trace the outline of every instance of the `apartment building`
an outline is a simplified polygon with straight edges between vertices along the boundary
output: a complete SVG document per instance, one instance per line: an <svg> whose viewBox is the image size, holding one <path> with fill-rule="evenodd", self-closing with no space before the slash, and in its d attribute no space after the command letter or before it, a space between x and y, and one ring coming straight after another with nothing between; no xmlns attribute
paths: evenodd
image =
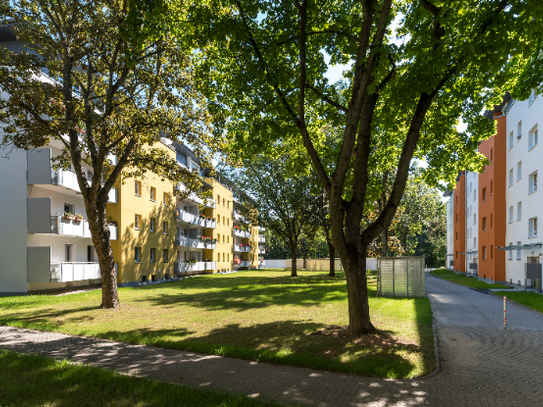
<svg viewBox="0 0 543 407"><path fill-rule="evenodd" d="M505 95L502 103L485 113L486 117L496 122L496 135L480 143L478 151L487 157L489 163L478 173L461 172L455 189L446 193L450 198L448 205L448 266L459 272L476 271L475 275L492 280L541 287L541 259L543 255L542 244L538 236L538 220L543 209L538 201L537 182L539 167L543 165L539 156L538 131L538 121L543 112L543 100L533 91L528 100L520 101L512 99L509 93ZM461 253L465 253L467 260L464 269L461 263Z"/></svg>

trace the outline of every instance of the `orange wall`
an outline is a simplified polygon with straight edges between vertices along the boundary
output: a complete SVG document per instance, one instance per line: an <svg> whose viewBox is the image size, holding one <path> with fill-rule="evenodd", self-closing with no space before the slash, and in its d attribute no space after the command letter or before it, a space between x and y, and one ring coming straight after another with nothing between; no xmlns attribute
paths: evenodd
<svg viewBox="0 0 543 407"><path fill-rule="evenodd" d="M507 222L506 215L506 203L505 199L506 189L506 118L499 113L495 115L497 123L497 131L496 135L482 142L479 146L479 152L486 156L492 162L479 176L478 182L479 186L478 193L479 206L478 233L479 237L478 246L478 256L479 262L478 273L480 277L489 278L495 281L505 281L505 251L495 249L505 245L506 226ZM488 195L483 202L483 191L485 187ZM483 230L484 220L486 217L486 230ZM486 260L484 256L484 247L486 247Z"/></svg>
<svg viewBox="0 0 543 407"><path fill-rule="evenodd" d="M465 209L465 173L463 170L459 176L453 196L454 200L454 216L453 220L454 224L454 270L465 273L465 255L459 253L463 253L466 251L465 246L466 216Z"/></svg>

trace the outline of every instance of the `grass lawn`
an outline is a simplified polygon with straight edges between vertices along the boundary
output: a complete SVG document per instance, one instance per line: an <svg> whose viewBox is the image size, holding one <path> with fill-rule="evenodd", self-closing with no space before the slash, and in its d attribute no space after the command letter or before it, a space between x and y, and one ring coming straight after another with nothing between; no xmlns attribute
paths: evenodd
<svg viewBox="0 0 543 407"><path fill-rule="evenodd" d="M450 270L444 269L438 269L430 272L432 275L457 283L470 287L478 289L508 289L511 287L501 284L495 283L491 284L481 281L474 277L470 277L463 275L459 275Z"/></svg>
<svg viewBox="0 0 543 407"><path fill-rule="evenodd" d="M431 309L428 298L407 299L375 298L375 277L369 279L370 310L373 323L382 333L353 340L345 337L341 328L348 325L346 284L343 274L338 273L338 277L328 277L326 272L300 271L298 278L291 278L288 271L259 270L220 275L205 276L168 283L135 288L119 288L121 307L115 311L98 309L101 299L101 290L61 296L42 295L0 298L0 324L49 331L53 331L220 355L378 377L410 378L430 373L434 367L433 338Z"/></svg>
<svg viewBox="0 0 543 407"><path fill-rule="evenodd" d="M193 389L170 384L155 382L145 379L125 376L103 369L73 364L67 361L59 361L41 356L16 353L0 350L0 407L44 406L51 407L58 406L66 407L95 406L100 407L129 406L146 407L150 406L195 407L247 407L280 406L277 404L267 403L238 396L225 395L198 389Z"/></svg>
<svg viewBox="0 0 543 407"><path fill-rule="evenodd" d="M543 295L531 292L513 291L515 292L499 291L494 293L501 296L505 296L510 299L518 303L526 306L530 308L543 313Z"/></svg>

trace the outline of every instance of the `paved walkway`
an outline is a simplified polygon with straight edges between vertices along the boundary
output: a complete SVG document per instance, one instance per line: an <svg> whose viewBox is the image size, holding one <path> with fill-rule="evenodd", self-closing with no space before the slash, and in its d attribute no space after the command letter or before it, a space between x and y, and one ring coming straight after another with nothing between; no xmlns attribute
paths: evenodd
<svg viewBox="0 0 543 407"><path fill-rule="evenodd" d="M429 378L416 380L397 380L375 379L205 355L59 334L4 327L0 327L0 347L16 351L39 353L57 358L68 358L77 362L100 366L126 373L189 386L234 393L296 405L330 406L416 406L539 407L543 406L543 315L510 303L508 309L508 330L503 330L502 313L503 300L496 296L479 292L429 276L427 280L427 290L434 312L439 340L441 363L441 373Z"/></svg>

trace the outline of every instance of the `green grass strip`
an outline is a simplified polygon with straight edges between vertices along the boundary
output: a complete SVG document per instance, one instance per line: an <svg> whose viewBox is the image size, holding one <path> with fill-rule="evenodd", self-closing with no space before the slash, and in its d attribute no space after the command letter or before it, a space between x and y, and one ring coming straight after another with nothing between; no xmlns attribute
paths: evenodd
<svg viewBox="0 0 543 407"><path fill-rule="evenodd" d="M181 407L185 406L196 407L240 407L279 406L279 404L269 403L237 396L228 395L153 381L147 379L126 376L100 368L74 364L68 361L59 361L46 357L0 350L0 407L23 407L30 406L65 407L96 406L117 407L134 406L138 407L163 406Z"/></svg>
<svg viewBox="0 0 543 407"><path fill-rule="evenodd" d="M462 275L457 274L452 271L444 269L436 269L429 273L440 278L466 286L478 289L509 289L510 287L502 284L496 283L489 284L488 282L481 281L474 277Z"/></svg>
<svg viewBox="0 0 543 407"><path fill-rule="evenodd" d="M543 295L537 293L531 292L526 292L516 291L512 292L504 291L498 291L494 293L500 296L506 296L507 298L532 309L543 313Z"/></svg>

